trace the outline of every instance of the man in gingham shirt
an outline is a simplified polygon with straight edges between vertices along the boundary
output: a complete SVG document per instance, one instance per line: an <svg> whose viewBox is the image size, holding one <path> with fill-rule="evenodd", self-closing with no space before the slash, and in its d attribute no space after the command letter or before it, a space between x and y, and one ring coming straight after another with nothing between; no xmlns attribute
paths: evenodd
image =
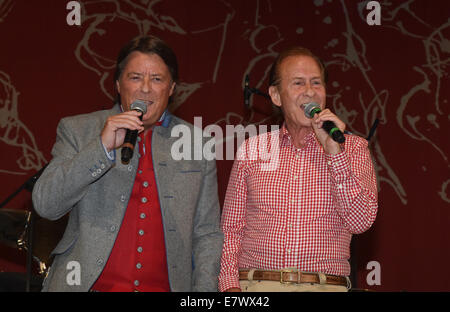
<svg viewBox="0 0 450 312"><path fill-rule="evenodd" d="M222 215L222 229L224 233L224 242L219 279L219 291L347 291L349 287L350 264L349 266L351 236L368 230L375 220L378 208L376 178L367 142L358 136L345 134L345 143L338 144L321 128L324 121L332 121L343 133L346 125L334 113L326 108L325 68L318 58L307 49L296 47L282 52L275 61L270 72L269 93L274 104L281 108L285 121L281 129L258 135L246 140L239 150L231 172ZM318 103L323 110L312 118L305 117L304 106L312 102Z"/></svg>

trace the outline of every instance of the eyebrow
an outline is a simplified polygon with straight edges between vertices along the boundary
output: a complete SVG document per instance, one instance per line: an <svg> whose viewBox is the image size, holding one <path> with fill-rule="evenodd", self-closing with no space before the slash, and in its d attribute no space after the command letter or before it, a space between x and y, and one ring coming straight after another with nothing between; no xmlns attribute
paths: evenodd
<svg viewBox="0 0 450 312"><path fill-rule="evenodd" d="M134 72L130 72L126 74L128 75L126 76L137 75L143 76L144 74L145 73ZM161 73L154 73L150 75L153 77L158 76L163 76L163 74Z"/></svg>
<svg viewBox="0 0 450 312"><path fill-rule="evenodd" d="M321 76L315 76L308 79L312 80L317 79L322 79ZM307 78L303 77L294 77L291 79L295 80L293 79L298 79L307 80Z"/></svg>

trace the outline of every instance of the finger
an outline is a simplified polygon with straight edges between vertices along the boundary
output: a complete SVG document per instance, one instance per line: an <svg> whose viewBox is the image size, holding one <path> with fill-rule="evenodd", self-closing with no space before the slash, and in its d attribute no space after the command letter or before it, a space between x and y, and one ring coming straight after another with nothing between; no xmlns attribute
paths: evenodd
<svg viewBox="0 0 450 312"><path fill-rule="evenodd" d="M342 131L344 131L346 127L345 123L341 120L333 113L328 109L323 110L318 116L316 121L319 126L322 127L324 121L330 121L334 122L337 127Z"/></svg>
<svg viewBox="0 0 450 312"><path fill-rule="evenodd" d="M144 125L143 124L143 122L141 120L133 118L125 118L119 117L121 118L116 118L111 120L110 122L115 125L124 126L122 127L127 128L127 125L140 126Z"/></svg>
<svg viewBox="0 0 450 312"><path fill-rule="evenodd" d="M116 119L121 120L125 119L134 120L141 122L142 122L140 119L141 113L136 111L128 111L130 112L126 112L116 115L109 117L112 119Z"/></svg>
<svg viewBox="0 0 450 312"><path fill-rule="evenodd" d="M136 116L138 117L143 113L135 110L129 110L131 111L126 111L120 114L119 114L115 116L126 115Z"/></svg>
<svg viewBox="0 0 450 312"><path fill-rule="evenodd" d="M129 129L133 130L141 128L143 126L143 122L138 118L134 116L116 116L109 118L106 122L105 127L106 127L114 131L116 131L119 129Z"/></svg>
<svg viewBox="0 0 450 312"><path fill-rule="evenodd" d="M318 114L315 114L313 117L313 119L312 126L316 128L317 130L317 128L321 128L323 123L323 122L320 118Z"/></svg>
<svg viewBox="0 0 450 312"><path fill-rule="evenodd" d="M317 115L319 120L322 121L329 120L329 118L333 118L336 117L329 109L325 109Z"/></svg>

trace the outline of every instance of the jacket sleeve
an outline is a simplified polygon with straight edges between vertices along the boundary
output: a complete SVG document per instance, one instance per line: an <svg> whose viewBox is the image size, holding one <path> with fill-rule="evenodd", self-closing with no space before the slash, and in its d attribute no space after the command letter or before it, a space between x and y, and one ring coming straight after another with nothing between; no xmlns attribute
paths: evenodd
<svg viewBox="0 0 450 312"><path fill-rule="evenodd" d="M114 162L108 159L101 142L100 135L92 135L92 139L87 140L84 144L74 134L77 128L82 128L82 123L77 122L70 118L65 118L60 121L57 130L57 138L52 150L52 154L53 158L36 183L33 190L32 197L35 210L41 217L52 220L59 219L71 210L85 195L90 184L94 182L110 169Z"/></svg>

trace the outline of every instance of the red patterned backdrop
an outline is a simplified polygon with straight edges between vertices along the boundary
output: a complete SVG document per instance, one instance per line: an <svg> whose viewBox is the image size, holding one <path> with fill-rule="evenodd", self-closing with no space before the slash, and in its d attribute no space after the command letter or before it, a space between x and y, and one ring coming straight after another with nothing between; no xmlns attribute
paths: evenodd
<svg viewBox="0 0 450 312"><path fill-rule="evenodd" d="M250 86L267 93L267 71L276 54L285 47L300 45L310 48L326 62L329 73L327 105L346 122L348 130L366 138L376 118L380 122L370 145L376 166L379 188L379 212L376 222L368 232L355 237L352 244L358 288L388 291L450 291L450 243L448 228L450 222L449 127L450 1L402 0L379 1L381 8L381 25L368 25L366 18L371 11L365 8L368 1L322 0L104 0L81 1L81 26L69 26L66 20L69 11L64 0L40 1L0 0L0 184L0 200L4 200L51 159L50 153L55 137L59 118L111 107L114 94L112 75L118 50L126 41L139 34L151 34L161 37L171 45L178 55L181 80L174 103L170 107L175 114L191 122L198 116L203 117L203 125L218 124L225 130L225 125L274 124L277 119L270 102L262 96L252 96L250 110L243 106L243 88L245 75L250 74ZM24 271L24 255L13 248L3 246L0 240L0 271ZM222 205L232 161L220 160L218 164L219 191ZM26 210L31 209L31 195L24 190L4 208ZM373 260L380 265L376 273L371 265Z"/></svg>

